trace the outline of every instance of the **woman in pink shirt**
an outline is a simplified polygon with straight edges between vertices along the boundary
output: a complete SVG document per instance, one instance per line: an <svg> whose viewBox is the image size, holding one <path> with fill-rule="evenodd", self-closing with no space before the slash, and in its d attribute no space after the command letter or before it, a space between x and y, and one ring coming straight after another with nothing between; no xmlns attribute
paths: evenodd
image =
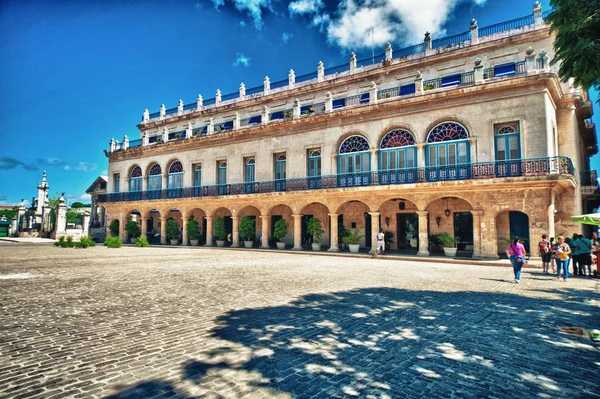
<svg viewBox="0 0 600 399"><path fill-rule="evenodd" d="M524 246L520 242L520 237L515 237L511 245L509 245L508 250L510 256L510 260L513 267L515 277L515 281L518 285L520 282L521 269L523 265L527 263L526 257L526 251Z"/></svg>

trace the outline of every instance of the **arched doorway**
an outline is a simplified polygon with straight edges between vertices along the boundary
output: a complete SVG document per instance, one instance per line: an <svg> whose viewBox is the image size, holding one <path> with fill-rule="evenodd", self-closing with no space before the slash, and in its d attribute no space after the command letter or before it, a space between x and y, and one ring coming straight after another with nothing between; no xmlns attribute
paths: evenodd
<svg viewBox="0 0 600 399"><path fill-rule="evenodd" d="M287 234L279 241L284 243L286 247L289 246L293 246L294 242L294 225L293 210L287 205L281 204L277 205L270 209L269 213L270 221L270 233L269 237L274 237L276 223L280 220L283 220L287 226ZM271 241L277 241L273 238L272 238Z"/></svg>
<svg viewBox="0 0 600 399"><path fill-rule="evenodd" d="M456 238L457 256L469 257L473 255L474 249L474 236L472 206L466 201L460 198L454 197L444 197L433 201L427 206L429 220L430 248L430 252L434 254L442 252L442 247L435 247L435 236L439 234L446 233Z"/></svg>
<svg viewBox="0 0 600 399"><path fill-rule="evenodd" d="M324 231L320 241L321 244L328 243L330 236L329 209L323 203L312 202L314 203L309 204L302 208L301 212L302 216L301 221L301 246L309 248L314 241L314 239L308 232L308 224L310 219L314 217L321 221L322 228Z"/></svg>
<svg viewBox="0 0 600 399"><path fill-rule="evenodd" d="M418 207L412 202L402 198L395 198L387 201L382 204L379 209L381 217L381 226L384 230L386 242L386 252L390 250L398 251L403 253L416 254L419 249L419 218L417 213Z"/></svg>
<svg viewBox="0 0 600 399"><path fill-rule="evenodd" d="M341 205L337 210L338 216L338 240L340 244L340 248L344 248L343 241L343 237L346 230L357 231L363 236L359 244L363 248L372 248L372 224L370 212L370 208L363 202L356 200L351 200Z"/></svg>
<svg viewBox="0 0 600 399"><path fill-rule="evenodd" d="M498 254L502 257L506 257L506 249L515 236L520 237L521 241L525 248L528 254L531 254L529 219L528 215L522 212L508 210L498 213L496 216L497 241L498 245Z"/></svg>

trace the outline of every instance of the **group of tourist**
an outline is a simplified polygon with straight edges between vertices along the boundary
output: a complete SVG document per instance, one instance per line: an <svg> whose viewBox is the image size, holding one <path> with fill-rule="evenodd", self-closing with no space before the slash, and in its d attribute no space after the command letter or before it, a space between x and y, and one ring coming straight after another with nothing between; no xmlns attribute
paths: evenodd
<svg viewBox="0 0 600 399"><path fill-rule="evenodd" d="M569 276L569 265L572 264L573 268L572 275L592 277L594 269L597 263L597 254L600 243L598 239L598 234L594 231L593 236L590 240L581 234L573 234L573 238L566 238L560 235L556 240L552 236L549 240L546 234L542 235L542 239L538 244L538 251L543 263L543 271L546 275L551 272L557 274L557 279L566 282ZM510 260L514 270L515 282L519 285L522 266L528 263L525 248L521 242L519 237L515 237L507 249L510 256Z"/></svg>

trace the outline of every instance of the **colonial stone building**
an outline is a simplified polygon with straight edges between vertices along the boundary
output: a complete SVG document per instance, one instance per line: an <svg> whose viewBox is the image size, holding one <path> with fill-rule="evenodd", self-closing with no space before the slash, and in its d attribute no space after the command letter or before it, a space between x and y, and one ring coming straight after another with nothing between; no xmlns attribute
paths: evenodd
<svg viewBox="0 0 600 399"><path fill-rule="evenodd" d="M182 228L182 245L188 245L186 222L192 218L200 222L207 246L213 245L213 219L223 217L232 236L232 246L239 246L239 217L254 216L263 249L269 247L275 221L283 217L290 227L285 241L296 251L312 241L305 232L308 216L321 219L325 231L320 242L330 251L339 251L340 225L363 232L362 247L371 248L379 228L393 233L391 249L426 256L433 250L428 238L445 231L458 238L458 249L468 256L494 258L504 251L511 233L536 241L544 232L553 235L578 233L582 227L569 221L569 216L586 212L587 200L597 194L596 182L589 168L589 157L597 152L595 129L589 120L592 108L587 92L559 80L558 65L550 65L554 44L538 2L531 15L480 29L474 19L466 33L433 40L427 32L423 43L395 51L388 45L383 54L358 61L353 54L347 64L326 68L320 63L315 72L297 77L292 69L287 79L272 83L267 76L261 86L248 89L241 83L239 91L205 100L199 95L196 102L167 110L163 105L158 113L144 112L139 140L110 141L107 193L97 198L107 212L107 222L119 221L121 238L127 238L123 225L129 220L141 220L142 233L157 232L165 244L165 222L172 217Z"/></svg>

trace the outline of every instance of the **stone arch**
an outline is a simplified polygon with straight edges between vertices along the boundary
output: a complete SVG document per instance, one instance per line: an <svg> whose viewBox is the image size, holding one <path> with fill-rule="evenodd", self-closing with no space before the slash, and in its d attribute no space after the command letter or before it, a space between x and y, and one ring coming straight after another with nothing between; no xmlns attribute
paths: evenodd
<svg viewBox="0 0 600 399"><path fill-rule="evenodd" d="M301 226L302 236L302 244L305 245L312 243L312 237L306 233L305 225L309 218L309 214L316 218L320 219L324 232L321 238L321 243L328 243L330 237L329 218L330 208L326 204L319 202L310 202L301 207L302 221L303 225Z"/></svg>
<svg viewBox="0 0 600 399"><path fill-rule="evenodd" d="M419 226L419 219L418 214L419 208L416 202L406 197L394 197L380 200L376 209L380 212L381 222L381 228L383 228L385 233L391 232L392 234L386 243L386 250L393 250L404 251L414 254L419 250L419 230L424 226Z"/></svg>
<svg viewBox="0 0 600 399"><path fill-rule="evenodd" d="M502 209L495 213L494 217L496 237L497 252L499 256L505 257L506 255L505 251L514 236L519 236L528 253L531 253L533 247L531 241L531 217L522 210Z"/></svg>
<svg viewBox="0 0 600 399"><path fill-rule="evenodd" d="M342 143L348 138L351 136L355 136L356 135L364 137L369 143L369 144L371 148L371 144L369 140L369 135L365 132L361 130L355 129L351 130L351 131L344 133L333 143L333 147L331 149L331 154L333 155L338 154L339 148Z"/></svg>
<svg viewBox="0 0 600 399"><path fill-rule="evenodd" d="M341 208L350 203L359 203L364 204L364 205L369 212L374 211L369 205L367 201L363 201L359 199L354 199L350 200L346 200L339 204L335 205L331 204L336 208L334 208L336 213L339 213Z"/></svg>
<svg viewBox="0 0 600 399"><path fill-rule="evenodd" d="M206 241L206 216L207 214L205 210L201 208L196 206L197 207L190 207L185 210L185 214L187 218L189 223L190 220L195 220L199 223L200 235L198 239L200 244L203 245ZM193 239L189 236L189 232L188 231L188 237L191 241ZM186 228L187 231L187 225Z"/></svg>
<svg viewBox="0 0 600 399"><path fill-rule="evenodd" d="M171 173L171 169L174 163L175 164L177 161L180 165L181 163L181 173L185 172L184 171L184 163L178 158L172 158L166 163L163 172L164 173L166 172L167 174Z"/></svg>
<svg viewBox="0 0 600 399"><path fill-rule="evenodd" d="M429 124L424 132L422 137L417 141L421 143L428 143L428 138L433 129L439 125L446 123L455 123L461 125L465 129L467 133L467 137L471 137L473 130L468 122L462 118L455 116L448 116L444 117L436 118L433 122Z"/></svg>
<svg viewBox="0 0 600 399"><path fill-rule="evenodd" d="M436 196L430 199L425 207L425 210L431 210L430 208L432 204L433 203L439 200L445 200L447 197L449 200L453 198L461 200L467 203L470 210L475 210L476 208L474 204L468 199L463 196L453 193L450 195L442 195Z"/></svg>
<svg viewBox="0 0 600 399"><path fill-rule="evenodd" d="M260 210L257 206L250 204L242 206L238 211L237 214L239 217L252 215L258 217L262 214L261 209Z"/></svg>
<svg viewBox="0 0 600 399"><path fill-rule="evenodd" d="M403 130L409 132L412 136L414 140L414 144L419 143L415 129L406 124L390 124L384 129L380 132L378 136L376 141L377 149L381 149L381 145L382 141L387 135L396 130Z"/></svg>
<svg viewBox="0 0 600 399"><path fill-rule="evenodd" d="M149 175L150 171L153 166L153 165L158 164L161 170L161 174L164 173L163 167L161 166L159 162L155 160L150 160L152 161L149 161L145 168L145 172L144 177L150 176Z"/></svg>
<svg viewBox="0 0 600 399"><path fill-rule="evenodd" d="M338 241L342 240L344 230L358 231L363 236L359 244L361 247L369 247L372 240L371 237L371 221L369 213L371 209L367 203L360 200L349 200L343 202L336 208L336 212L338 215Z"/></svg>
<svg viewBox="0 0 600 399"><path fill-rule="evenodd" d="M294 245L294 219L293 215L296 213L292 207L286 204L280 204L282 203L271 206L268 210L267 213L270 220L270 226L271 230L269 235L272 237L272 232L274 232L275 224L279 219L283 219L286 223L288 227L286 236L282 240L286 246Z"/></svg>
<svg viewBox="0 0 600 399"><path fill-rule="evenodd" d="M144 172L142 168L136 163L131 166L130 167L128 170L127 177L129 178L142 177L143 179L144 173ZM133 173L135 170L136 174L134 177ZM138 171L137 169L136 171L136 168L140 170ZM137 173L139 172L139 176Z"/></svg>

